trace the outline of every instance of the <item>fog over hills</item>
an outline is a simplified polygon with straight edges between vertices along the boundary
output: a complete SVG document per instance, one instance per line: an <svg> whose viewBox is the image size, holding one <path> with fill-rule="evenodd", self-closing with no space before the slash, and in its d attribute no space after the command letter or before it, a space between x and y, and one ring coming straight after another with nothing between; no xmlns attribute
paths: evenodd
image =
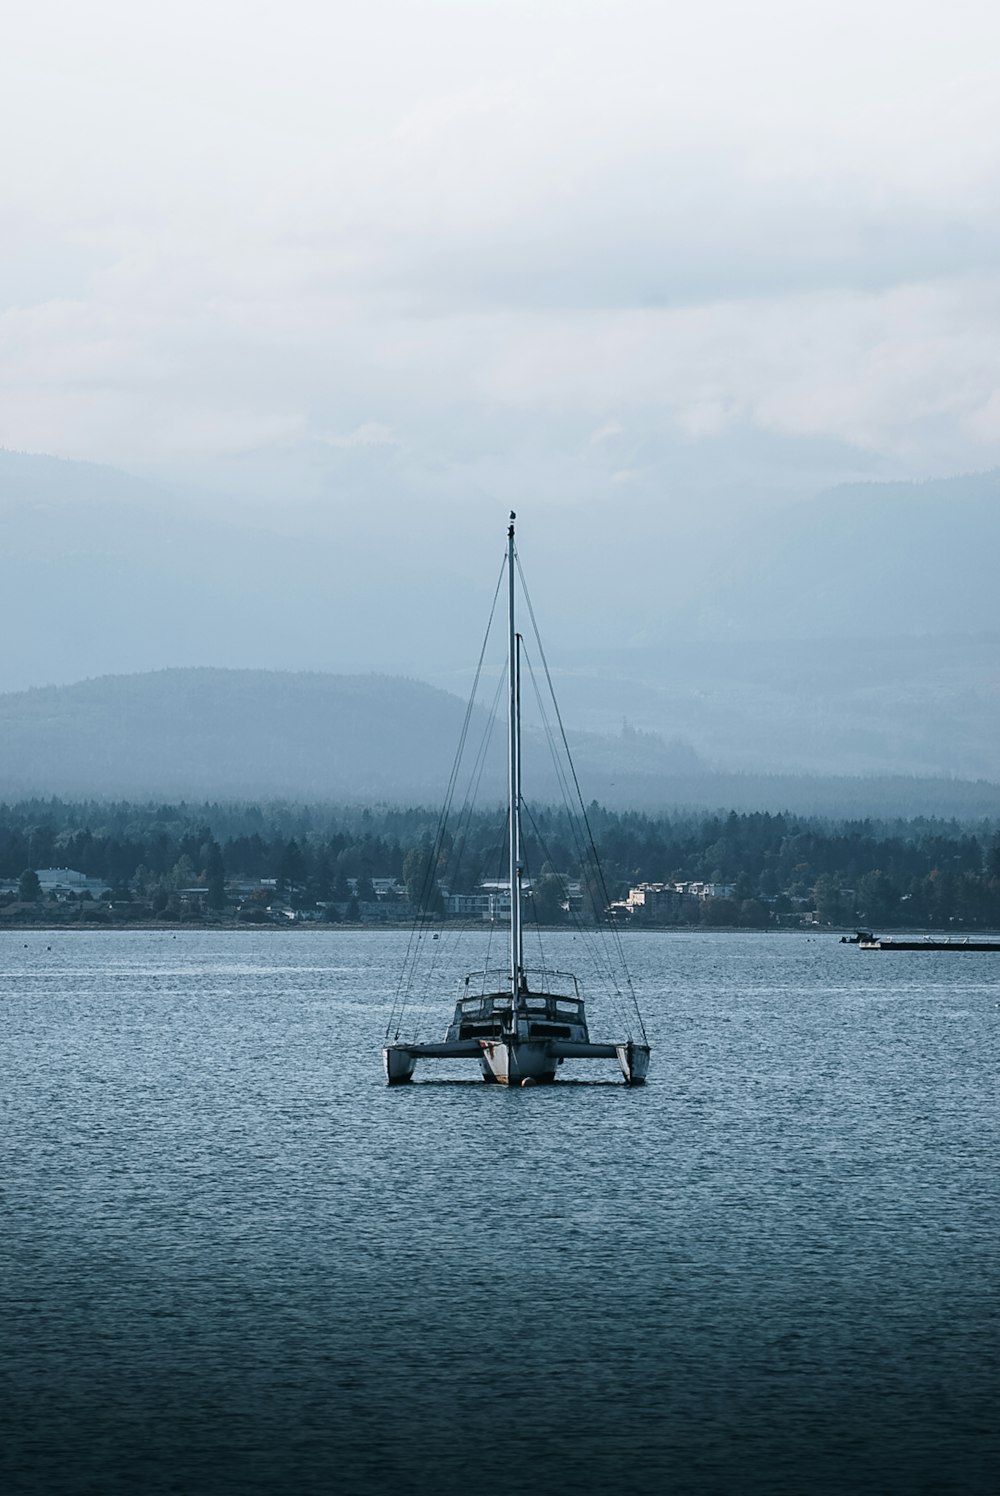
<svg viewBox="0 0 1000 1496"><path fill-rule="evenodd" d="M0 693L189 668L399 677L464 695L484 631L511 507L524 570L568 722L613 774L625 752L690 754L713 773L890 776L1000 781L1000 593L993 576L1000 540L1000 98L994 82L1000 7L860 3L678 6L635 2L369 5L160 6L152 29L122 0L14 7L0 56L10 136L32 144L4 154L5 253L0 259L0 586L5 624Z"/></svg>
<svg viewBox="0 0 1000 1496"><path fill-rule="evenodd" d="M166 797L441 801L455 757L467 704L447 692L405 678L200 668L110 677L0 696L0 795L7 798L49 794L128 798ZM643 798L672 774L704 771L692 750L630 732L615 743L587 734L575 734L577 751L591 787L615 798L617 778ZM502 801L505 791L504 732L478 704L473 709L469 734L471 747L459 788L469 781L479 744L485 744L484 799ZM536 798L559 795L547 752L539 741L533 785Z"/></svg>
<svg viewBox="0 0 1000 1496"><path fill-rule="evenodd" d="M261 800L441 803L455 754L466 706L458 697L413 680L378 676L346 677L307 673L191 669L112 677L0 696L0 798L93 797L107 799ZM612 807L664 808L684 806L753 808L852 815L938 814L966 819L1000 815L1000 785L899 777L831 778L737 774L710 770L688 746L626 727L613 737L571 731L570 737L584 795ZM501 804L504 796L504 727L476 705L458 786L460 800L473 782L476 753L485 744L485 766L477 802ZM561 794L538 723L526 727L525 792L531 802L558 802Z"/></svg>
<svg viewBox="0 0 1000 1496"><path fill-rule="evenodd" d="M989 473L921 482L844 485L759 520L746 531L734 556L715 574L707 577L697 606L673 616L670 630L690 637L739 640L874 639L1000 631L1000 592L996 585L996 557L1000 552L1000 473Z"/></svg>
<svg viewBox="0 0 1000 1496"><path fill-rule="evenodd" d="M993 473L918 484L864 484L838 488L726 528L665 502L657 509L624 507L613 526L587 512L523 509L518 528L525 568L568 726L592 737L592 760L619 789L632 773L676 771L679 752L719 773L924 776L1000 780L1000 592L992 582L1000 541L1000 478ZM0 583L12 642L0 658L0 692L86 681L178 667L313 672L346 678L374 671L431 683L464 700L502 556L503 513L484 526L482 504L382 509L356 498L350 465L343 467L324 507L259 502L227 519L193 487L166 487L97 465L0 452ZM37 759L11 757L35 711L30 695L3 698L5 782L42 787L41 766L68 785L71 765L51 743ZM425 762L415 740L407 787L431 786L455 739L443 731ZM165 778L157 790L179 792L186 772L151 734L142 752ZM383 793L397 769L366 752L353 793ZM277 686L253 708L238 707L248 740L266 738ZM326 772L289 742L279 756L311 785L327 784ZM648 755L666 752L669 763L637 767L639 749ZM135 785L139 764L123 760L118 770ZM626 748L622 722L663 742L632 736ZM459 707L440 705L441 726ZM255 785L278 784L269 769Z"/></svg>
<svg viewBox="0 0 1000 1496"><path fill-rule="evenodd" d="M348 678L274 672L192 669L100 678L65 687L51 687L0 696L0 729L4 744L4 783L7 796L49 792L77 795L260 797L382 796L401 781L411 793L442 789L449 765L441 764L444 743L457 743L464 709L458 698L410 680L374 677Z"/></svg>
<svg viewBox="0 0 1000 1496"><path fill-rule="evenodd" d="M1000 779L1000 633L919 638L737 642L676 640L668 649L647 646L625 651L594 651L556 672L557 688L568 719L591 732L612 733L624 718L641 730L680 736L713 766L746 771L861 775L891 773Z"/></svg>

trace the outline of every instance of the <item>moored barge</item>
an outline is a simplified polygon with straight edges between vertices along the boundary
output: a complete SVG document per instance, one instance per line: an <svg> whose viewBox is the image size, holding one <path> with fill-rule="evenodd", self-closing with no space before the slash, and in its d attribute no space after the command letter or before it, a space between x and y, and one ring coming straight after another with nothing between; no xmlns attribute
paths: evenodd
<svg viewBox="0 0 1000 1496"><path fill-rule="evenodd" d="M937 938L930 936L918 939L879 937L868 931L858 931L854 937L842 937L842 943L853 944L864 950L895 951L977 951L1000 952L1000 940L973 940L969 937L955 938L951 937Z"/></svg>

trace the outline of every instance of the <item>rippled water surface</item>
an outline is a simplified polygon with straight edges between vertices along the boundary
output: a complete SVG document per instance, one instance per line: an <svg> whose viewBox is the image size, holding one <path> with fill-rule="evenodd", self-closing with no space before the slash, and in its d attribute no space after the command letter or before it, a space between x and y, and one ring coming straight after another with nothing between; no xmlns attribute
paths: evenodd
<svg viewBox="0 0 1000 1496"><path fill-rule="evenodd" d="M628 1091L612 1066L570 1067L556 1086L508 1092L441 1063L410 1088L385 1089L378 1051L406 934L292 931L223 933L7 932L0 936L2 1199L0 1362L0 1479L7 1492L70 1493L466 1492L985 1493L997 1477L997 1075L1000 955L863 953L824 936L630 935L626 943L655 1051L649 1086ZM570 936L548 937L546 957L572 970L581 950Z"/></svg>

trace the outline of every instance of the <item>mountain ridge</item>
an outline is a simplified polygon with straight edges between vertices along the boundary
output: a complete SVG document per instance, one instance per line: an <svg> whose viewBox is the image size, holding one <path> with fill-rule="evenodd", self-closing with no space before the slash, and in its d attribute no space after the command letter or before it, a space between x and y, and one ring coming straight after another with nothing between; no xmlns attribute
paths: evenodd
<svg viewBox="0 0 1000 1496"><path fill-rule="evenodd" d="M719 772L1000 777L1000 594L993 584L993 559L1000 545L1000 473L919 482L844 485L723 534L711 534L679 555L686 586L681 594L659 574L670 554L671 508L629 516L635 527L576 524L563 544L567 511L531 515L529 581L568 723L615 746L595 753L610 780L627 752L616 738L623 719L669 744L678 739ZM0 508L7 531L0 555L0 587L17 644L0 654L0 689L13 690L175 668L264 669L346 676L369 672L435 682L462 695L486 615L496 553L471 505L461 515L353 505L333 492L314 536L285 527L281 509L232 508L100 465L0 451Z"/></svg>
<svg viewBox="0 0 1000 1496"><path fill-rule="evenodd" d="M913 482L841 484L746 527L734 559L709 583L707 600L688 617L674 616L672 628L698 636L759 642L839 638L927 636L1000 630L1000 595L993 583L993 559L1000 548L1000 470Z"/></svg>
<svg viewBox="0 0 1000 1496"><path fill-rule="evenodd" d="M0 695L0 796L7 801L51 796L141 801L167 799L419 804L441 802L467 707L461 698L424 682L392 675L334 676L320 672L244 671L196 666L112 677ZM657 809L673 806L791 810L828 814L941 814L965 819L1000 815L1000 786L986 780L951 780L900 776L830 777L713 771L685 742L670 742L626 723L618 736L569 731L584 796L616 808ZM490 730L486 708L472 708L470 742L492 743L482 798L503 803L503 726ZM533 758L527 786L529 800L557 803L560 797L540 731L529 728L525 743Z"/></svg>
<svg viewBox="0 0 1000 1496"><path fill-rule="evenodd" d="M340 675L311 671L231 670L217 667L172 668L132 675L105 675L64 686L36 687L0 696L0 735L3 743L0 791L8 798L45 791L53 793L126 795L229 794L233 798L442 798L467 706L458 696L401 674ZM684 745L663 743L653 735L626 735L622 744L606 742L599 735L578 734L578 751L606 779L610 767L637 775L702 766ZM471 739L497 737L492 766L502 768L498 738L485 707L474 705L470 711ZM554 791L547 769L539 781ZM502 772L497 773L497 795L504 789Z"/></svg>

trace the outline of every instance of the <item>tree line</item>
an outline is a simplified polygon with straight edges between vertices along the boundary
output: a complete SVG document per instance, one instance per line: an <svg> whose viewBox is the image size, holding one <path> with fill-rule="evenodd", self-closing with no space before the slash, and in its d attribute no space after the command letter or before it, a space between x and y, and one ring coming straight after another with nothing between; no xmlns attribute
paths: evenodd
<svg viewBox="0 0 1000 1496"><path fill-rule="evenodd" d="M711 911L711 922L768 924L784 913L814 910L822 923L890 928L990 927L1000 924L1000 825L989 821L971 825L929 818L836 821L781 813L615 812L592 803L587 816L605 881L598 878L586 829L561 809L526 806L524 848L527 875L535 880L549 919L559 919L561 877L580 880L595 914L605 893L614 900L640 882L700 881L733 885L730 908ZM10 881L39 868L67 867L103 882L116 897L154 900L199 884L209 890L209 907L222 907L226 881L273 879L287 896L303 904L366 897L375 878L394 878L416 902L433 909L440 883L453 892L472 892L483 879L504 877L507 818L499 807L462 813L456 824L442 828L438 811L425 808L229 804L112 804L51 799L0 805L0 878Z"/></svg>

